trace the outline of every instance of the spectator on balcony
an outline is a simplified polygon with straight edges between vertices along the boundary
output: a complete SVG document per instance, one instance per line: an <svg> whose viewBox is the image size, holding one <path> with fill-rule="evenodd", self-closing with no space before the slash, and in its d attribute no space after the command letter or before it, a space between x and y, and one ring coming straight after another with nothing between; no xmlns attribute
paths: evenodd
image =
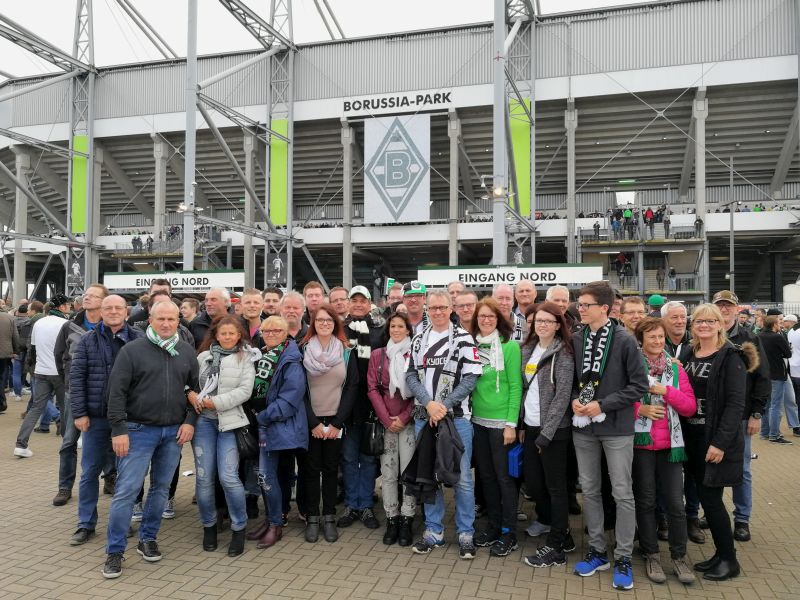
<svg viewBox="0 0 800 600"><path fill-rule="evenodd" d="M648 207L644 214L644 220L650 231L651 239L654 239L654 232L655 216L652 208Z"/></svg>
<svg viewBox="0 0 800 600"><path fill-rule="evenodd" d="M615 217L611 217L611 227L613 234L614 241L621 239L621 225L620 220Z"/></svg>
<svg viewBox="0 0 800 600"><path fill-rule="evenodd" d="M660 265L657 270L656 274L657 284L657 288L662 291L664 288L665 279L666 275L666 271L664 265Z"/></svg>
<svg viewBox="0 0 800 600"><path fill-rule="evenodd" d="M664 238L669 240L669 234L671 222L670 216L672 211L666 210L663 216L662 222L664 229Z"/></svg>
<svg viewBox="0 0 800 600"><path fill-rule="evenodd" d="M677 291L677 274L673 265L669 269L667 277L668 279L668 291Z"/></svg>
<svg viewBox="0 0 800 600"><path fill-rule="evenodd" d="M703 220L701 219L699 215L698 215L695 220L694 224L695 232L695 237L698 238L702 237L703 229Z"/></svg>
<svg viewBox="0 0 800 600"><path fill-rule="evenodd" d="M595 240L598 241L600 240L600 233L599 235L600 230L600 226L599 221L595 221L594 225L593 226Z"/></svg>

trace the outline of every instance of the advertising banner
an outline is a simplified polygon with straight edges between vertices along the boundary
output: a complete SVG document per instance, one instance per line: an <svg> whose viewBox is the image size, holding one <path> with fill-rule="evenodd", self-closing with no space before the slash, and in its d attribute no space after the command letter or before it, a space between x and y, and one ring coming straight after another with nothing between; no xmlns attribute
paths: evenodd
<svg viewBox="0 0 800 600"><path fill-rule="evenodd" d="M105 273L103 280L104 285L111 291L122 290L147 290L153 280L162 278L170 281L173 291L191 292L189 291L205 292L212 287L222 287L231 290L244 288L245 282L244 271L191 271L188 272L122 273Z"/></svg>
<svg viewBox="0 0 800 600"><path fill-rule="evenodd" d="M559 264L552 265L523 265L477 266L431 268L422 268L418 270L418 280L428 286L443 287L454 281L462 281L467 287L482 288L490 288L497 284L504 283L513 285L527 279L538 286L563 285L582 285L589 282L603 279L602 265L584 264L579 265Z"/></svg>

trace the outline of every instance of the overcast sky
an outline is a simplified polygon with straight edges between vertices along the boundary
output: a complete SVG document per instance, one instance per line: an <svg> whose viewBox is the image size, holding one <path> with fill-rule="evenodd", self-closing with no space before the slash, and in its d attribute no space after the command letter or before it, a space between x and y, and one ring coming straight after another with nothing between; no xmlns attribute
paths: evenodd
<svg viewBox="0 0 800 600"><path fill-rule="evenodd" d="M478 22L490 21L493 17L493 0L328 0L346 36L353 37ZM116 0L94 0L95 63L101 66L153 60L163 58L123 12ZM53 44L71 54L76 0L3 0L1 13ZM216 0L199 0L198 54L206 54L256 48L258 44ZM133 4L180 56L186 56L186 29L187 0L133 0ZM33 56L7 40L0 38L0 69L18 77L58 71L54 66ZM308 42L330 39L312 0L293 0L295 42ZM595 7L642 3L631 0L540 0L543 13L563 12ZM270 0L250 0L247 5L267 19Z"/></svg>

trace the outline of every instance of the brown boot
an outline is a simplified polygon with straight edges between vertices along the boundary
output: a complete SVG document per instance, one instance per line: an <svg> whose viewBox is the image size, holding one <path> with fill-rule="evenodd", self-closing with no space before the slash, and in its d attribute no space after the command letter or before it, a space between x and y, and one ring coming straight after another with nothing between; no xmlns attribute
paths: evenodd
<svg viewBox="0 0 800 600"><path fill-rule="evenodd" d="M257 548L260 549L269 548L282 539L282 526L270 525L267 530L257 544Z"/></svg>
<svg viewBox="0 0 800 600"><path fill-rule="evenodd" d="M246 534L246 539L252 541L257 540L263 536L267 531L269 527L269 521L265 520L258 528Z"/></svg>

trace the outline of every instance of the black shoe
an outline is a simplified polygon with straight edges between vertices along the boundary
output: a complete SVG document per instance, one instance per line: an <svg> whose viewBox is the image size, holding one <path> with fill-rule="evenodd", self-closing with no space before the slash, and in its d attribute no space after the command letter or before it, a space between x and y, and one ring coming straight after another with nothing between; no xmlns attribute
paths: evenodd
<svg viewBox="0 0 800 600"><path fill-rule="evenodd" d="M364 525L366 527L370 529L378 529L381 525L375 516L373 510L370 508L366 508L360 513L359 518Z"/></svg>
<svg viewBox="0 0 800 600"><path fill-rule="evenodd" d="M781 435L775 438L770 438L769 441L771 443L783 445L791 445L794 443L791 441L786 439Z"/></svg>
<svg viewBox="0 0 800 600"><path fill-rule="evenodd" d="M797 428L793 428L793 436L798 437L800 437L800 427L795 427Z"/></svg>
<svg viewBox="0 0 800 600"><path fill-rule="evenodd" d="M121 575L122 567L122 563L124 559L123 553L112 553L107 555L107 559L102 570L103 576L107 579L117 578Z"/></svg>
<svg viewBox="0 0 800 600"><path fill-rule="evenodd" d="M477 553L476 548L472 540L459 540L459 557L464 560L470 560L474 559Z"/></svg>
<svg viewBox="0 0 800 600"><path fill-rule="evenodd" d="M259 517L258 496L252 495L246 495L246 511L248 519L253 519Z"/></svg>
<svg viewBox="0 0 800 600"><path fill-rule="evenodd" d="M706 530L709 529L709 525L707 520L705 516L698 519L697 518L697 523L700 529Z"/></svg>
<svg viewBox="0 0 800 600"><path fill-rule="evenodd" d="M49 428L45 428L35 427L33 431L37 433L45 434L49 434L50 433L50 429Z"/></svg>
<svg viewBox="0 0 800 600"><path fill-rule="evenodd" d="M216 550L218 546L217 535L217 529L216 524L203 528L203 539L202 546L204 551L212 552Z"/></svg>
<svg viewBox="0 0 800 600"><path fill-rule="evenodd" d="M337 526L345 528L350 526L361 517L361 512L351 508L347 508L342 516L337 520Z"/></svg>
<svg viewBox="0 0 800 600"><path fill-rule="evenodd" d="M116 478L116 471L115 471L103 476L104 481L103 488L103 492L104 494L113 496L115 490Z"/></svg>
<svg viewBox="0 0 800 600"><path fill-rule="evenodd" d="M325 540L329 543L335 543L338 539L338 532L336 526L336 520L335 515L325 515L323 518L323 536Z"/></svg>
<svg viewBox="0 0 800 600"><path fill-rule="evenodd" d="M706 540L706 536L697 518L687 518L687 529L688 539L697 544L704 544Z"/></svg>
<svg viewBox="0 0 800 600"><path fill-rule="evenodd" d="M582 511L581 505L577 502L576 494L569 494L568 505L568 510L569 514L574 515L581 515Z"/></svg>
<svg viewBox="0 0 800 600"><path fill-rule="evenodd" d="M475 507L475 517L476 519L482 517L486 515L486 509L482 505L476 504Z"/></svg>
<svg viewBox="0 0 800 600"><path fill-rule="evenodd" d="M283 513L282 516L282 525L283 527L287 527L289 523L288 513Z"/></svg>
<svg viewBox="0 0 800 600"><path fill-rule="evenodd" d="M545 545L537 550L535 554L524 558L524 563L532 567L541 568L562 565L566 564L566 560L565 553L549 546Z"/></svg>
<svg viewBox="0 0 800 600"><path fill-rule="evenodd" d="M490 556L503 557L508 555L514 550L518 549L517 539L515 534L511 533L504 533L496 543L491 546L490 551Z"/></svg>
<svg viewBox="0 0 800 600"><path fill-rule="evenodd" d="M751 534L749 528L749 524L744 522L734 522L734 539L737 541L742 542L751 541Z"/></svg>
<svg viewBox="0 0 800 600"><path fill-rule="evenodd" d="M63 506L67 504L72 495L72 491L69 489L63 488L58 490L58 492L54 498L52 502L53 506Z"/></svg>
<svg viewBox="0 0 800 600"><path fill-rule="evenodd" d="M481 547L488 547L493 545L500 540L500 533L496 531L486 530L487 531L482 531L475 535L473 541L476 546Z"/></svg>
<svg viewBox="0 0 800 600"><path fill-rule="evenodd" d="M319 537L320 521L320 516L307 516L307 522L305 532L305 538L306 542L313 543L317 542Z"/></svg>
<svg viewBox="0 0 800 600"><path fill-rule="evenodd" d="M392 545L398 542L399 534L400 517L396 516L387 519L387 524L386 531L383 537L383 543L386 545Z"/></svg>
<svg viewBox="0 0 800 600"><path fill-rule="evenodd" d="M667 541L669 538L669 530L667 516L662 514L658 519L657 528L657 536L659 540L663 541Z"/></svg>
<svg viewBox="0 0 800 600"><path fill-rule="evenodd" d="M413 523L413 517L408 517L402 516L400 519L398 535L398 545L402 547L406 547L411 545L413 541L413 533L412 529Z"/></svg>
<svg viewBox="0 0 800 600"><path fill-rule="evenodd" d="M696 571L705 573L712 569L721 559L716 553L711 558L694 564L694 570Z"/></svg>
<svg viewBox="0 0 800 600"><path fill-rule="evenodd" d="M740 565L736 559L730 560L725 560L719 559L713 566L703 574L703 579L714 581L722 581L736 577L740 574Z"/></svg>
<svg viewBox="0 0 800 600"><path fill-rule="evenodd" d="M81 545L86 543L89 539L95 535L95 531L85 528L79 528L73 535L70 540L70 545L75 546Z"/></svg>
<svg viewBox="0 0 800 600"><path fill-rule="evenodd" d="M570 532L568 531L564 539L562 548L564 553L570 553L576 550L576 545L574 540Z"/></svg>
<svg viewBox="0 0 800 600"><path fill-rule="evenodd" d="M232 532L232 537L227 552L227 556L234 557L241 555L244 551L246 530L242 529L242 530Z"/></svg>
<svg viewBox="0 0 800 600"><path fill-rule="evenodd" d="M157 562L162 559L162 555L159 550L156 540L150 540L148 541L139 541L137 547L137 551L147 562Z"/></svg>

